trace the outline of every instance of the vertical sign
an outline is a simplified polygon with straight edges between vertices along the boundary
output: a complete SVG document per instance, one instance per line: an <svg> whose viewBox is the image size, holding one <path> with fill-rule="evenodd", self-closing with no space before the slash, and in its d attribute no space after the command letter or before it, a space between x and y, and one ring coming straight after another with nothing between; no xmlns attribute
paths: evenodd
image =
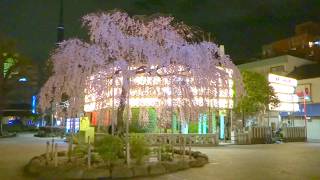
<svg viewBox="0 0 320 180"><path fill-rule="evenodd" d="M203 114L202 119L202 125L203 123L202 128L202 134L207 134L207 114Z"/></svg>
<svg viewBox="0 0 320 180"><path fill-rule="evenodd" d="M202 114L199 114L198 125L198 134L202 134Z"/></svg>
<svg viewBox="0 0 320 180"><path fill-rule="evenodd" d="M32 114L36 114L36 96L34 96L36 95L32 96L32 104L31 102L32 106Z"/></svg>
<svg viewBox="0 0 320 180"><path fill-rule="evenodd" d="M221 112L219 113L220 117L220 139L224 139L224 134L225 126L224 117L224 113Z"/></svg>

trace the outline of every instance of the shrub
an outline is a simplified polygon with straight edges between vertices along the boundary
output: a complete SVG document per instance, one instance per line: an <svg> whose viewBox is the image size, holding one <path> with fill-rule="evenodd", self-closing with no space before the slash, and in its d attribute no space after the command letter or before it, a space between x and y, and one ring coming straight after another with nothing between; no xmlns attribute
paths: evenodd
<svg viewBox="0 0 320 180"><path fill-rule="evenodd" d="M76 147L73 149L73 153L81 157L82 156L83 156L88 153L88 151L89 145L84 143L78 143Z"/></svg>
<svg viewBox="0 0 320 180"><path fill-rule="evenodd" d="M143 136L132 136L130 140L130 152L131 156L137 160L137 164L141 164L144 156L149 154L150 153L150 149L149 149L148 145Z"/></svg>
<svg viewBox="0 0 320 180"><path fill-rule="evenodd" d="M137 122L139 121L132 121L134 122L130 123L129 130L130 133L145 133L148 131Z"/></svg>
<svg viewBox="0 0 320 180"><path fill-rule="evenodd" d="M106 162L107 162L108 166L109 166L120 157L121 157L123 153L123 149L124 145L123 140L119 137L118 136L106 135L106 136L95 144L95 149Z"/></svg>

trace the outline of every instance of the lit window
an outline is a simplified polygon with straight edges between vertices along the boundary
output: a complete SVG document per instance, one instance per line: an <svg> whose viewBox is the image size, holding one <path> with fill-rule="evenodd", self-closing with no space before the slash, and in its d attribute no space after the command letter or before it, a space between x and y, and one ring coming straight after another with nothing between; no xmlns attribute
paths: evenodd
<svg viewBox="0 0 320 180"><path fill-rule="evenodd" d="M22 77L17 81L22 82L27 82L28 81L26 77Z"/></svg>
<svg viewBox="0 0 320 180"><path fill-rule="evenodd" d="M313 42L309 42L309 47L311 48L313 46Z"/></svg>

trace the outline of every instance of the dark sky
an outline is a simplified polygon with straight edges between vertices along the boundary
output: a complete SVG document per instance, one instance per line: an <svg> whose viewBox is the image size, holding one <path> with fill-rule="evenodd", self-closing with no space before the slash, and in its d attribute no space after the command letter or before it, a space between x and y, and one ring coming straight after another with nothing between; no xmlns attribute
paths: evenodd
<svg viewBox="0 0 320 180"><path fill-rule="evenodd" d="M64 4L65 38L78 37L85 38L86 29L81 28L80 17L88 13L100 10L108 10L116 8L127 11L130 15L141 14L148 14L159 13L170 14L189 25L197 26L213 35L217 43L225 45L226 53L230 54L232 59L238 64L245 59L259 55L262 45L279 39L288 37L294 34L294 28L295 24L311 20L316 21L320 21L320 0L64 0ZM60 0L0 0L0 32L5 34L17 40L21 52L31 57L38 62L44 62L48 57L50 52L54 47L56 39L56 28L58 24L59 8L59 4Z"/></svg>

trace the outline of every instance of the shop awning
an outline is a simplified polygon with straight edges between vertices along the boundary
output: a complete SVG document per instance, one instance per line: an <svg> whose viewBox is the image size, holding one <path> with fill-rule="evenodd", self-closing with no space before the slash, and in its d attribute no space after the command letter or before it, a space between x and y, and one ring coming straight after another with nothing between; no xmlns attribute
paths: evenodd
<svg viewBox="0 0 320 180"><path fill-rule="evenodd" d="M306 104L306 114L309 118L310 117L320 116L320 103L316 103L314 104ZM304 108L304 104L299 104L299 110L298 112L290 113L290 115L297 116L303 116L305 115ZM280 112L280 116L284 117L289 116L289 113L287 112Z"/></svg>

